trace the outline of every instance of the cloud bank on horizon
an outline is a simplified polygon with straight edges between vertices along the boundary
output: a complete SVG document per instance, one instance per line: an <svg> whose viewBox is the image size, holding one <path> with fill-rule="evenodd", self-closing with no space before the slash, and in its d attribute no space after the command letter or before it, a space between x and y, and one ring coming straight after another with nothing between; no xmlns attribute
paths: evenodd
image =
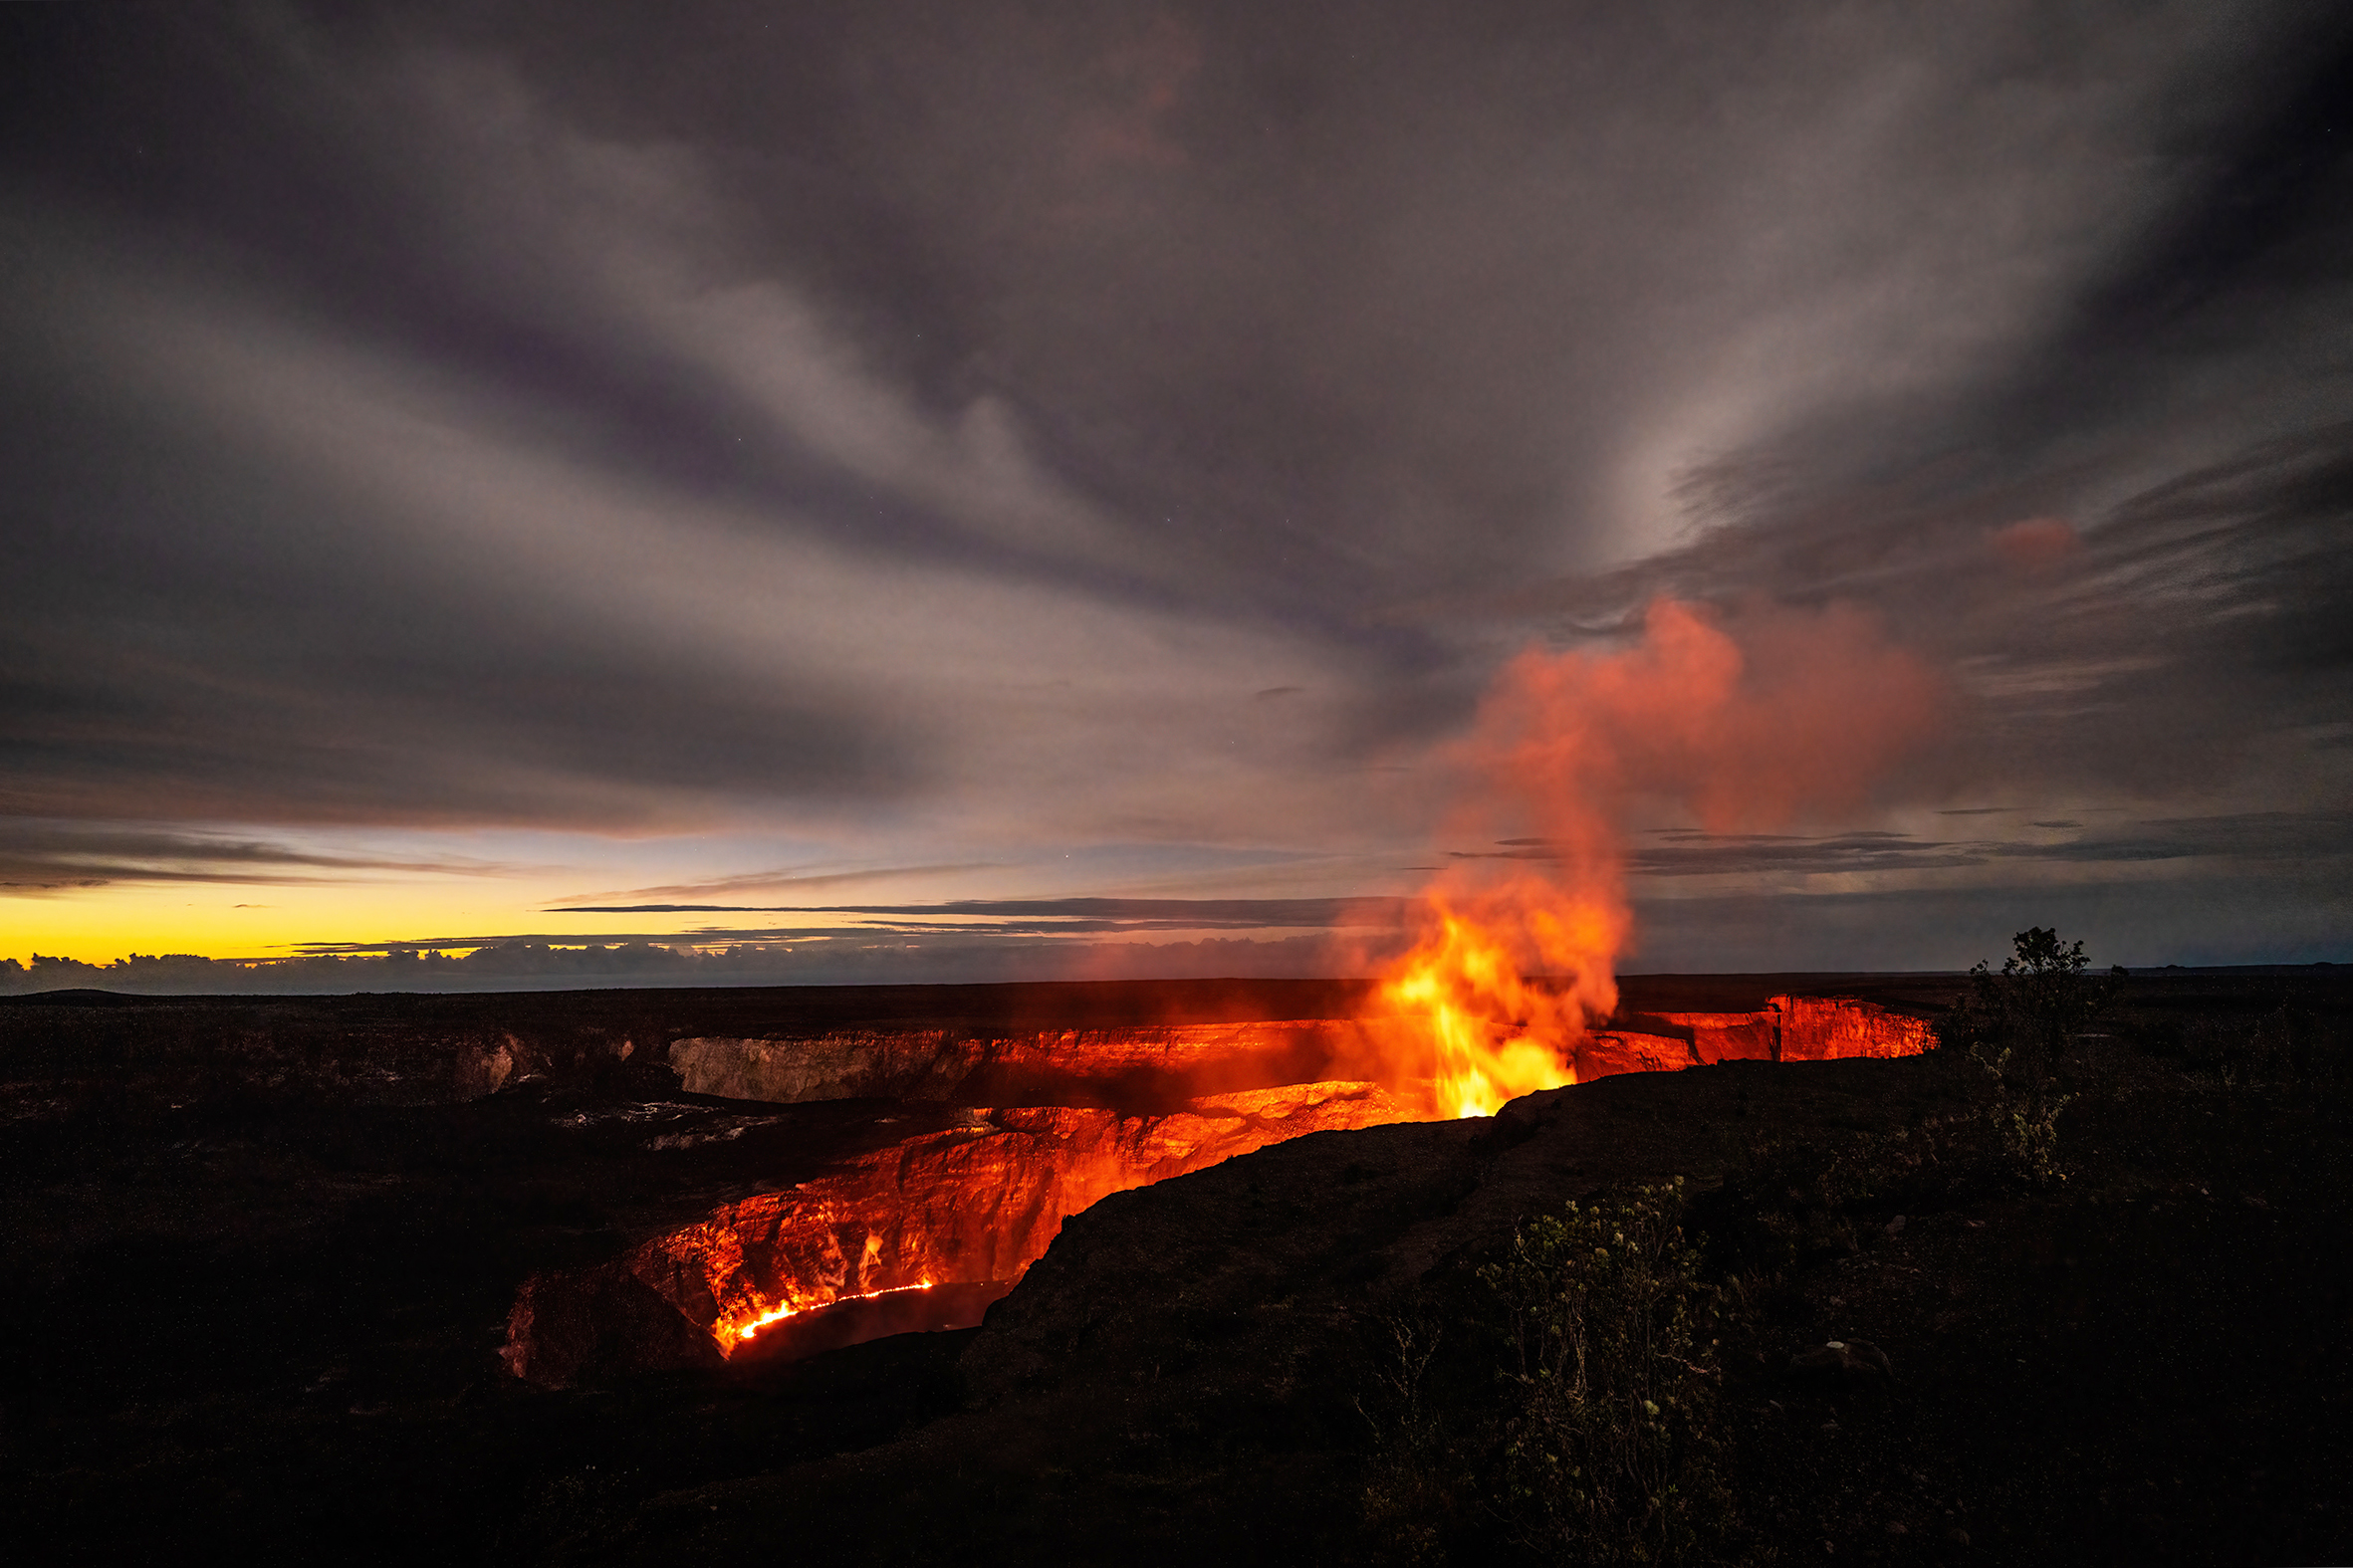
<svg viewBox="0 0 2353 1568"><path fill-rule="evenodd" d="M0 953L368 956L448 944L758 945L863 955L810 979L1346 967L1434 868L1547 847L1448 837L1449 748L1516 653L1624 643L1663 595L1754 625L1789 610L1860 615L1952 685L1932 743L1838 819L1731 836L1666 810L1630 848L1641 968L1945 967L2054 920L2128 963L2353 959L2353 22L2322 4L1656 5L613 5L8 7L0 119Z"/></svg>

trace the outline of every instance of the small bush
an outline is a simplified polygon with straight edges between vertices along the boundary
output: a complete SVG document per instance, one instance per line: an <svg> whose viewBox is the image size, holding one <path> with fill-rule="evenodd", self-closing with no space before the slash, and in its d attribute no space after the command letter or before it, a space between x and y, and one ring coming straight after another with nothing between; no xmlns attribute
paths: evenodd
<svg viewBox="0 0 2353 1568"><path fill-rule="evenodd" d="M2086 977L2089 961L2079 940L2062 948L2055 929L2031 928L2012 937L2012 953L1997 973L1984 961L1972 968L1972 991L1952 1007L1936 1026L1941 1046L1975 1052L1980 1048L2012 1052L2019 1072L2049 1073L2065 1058L2069 1041L2089 1026L2113 1002L2126 972L2116 968L2099 980Z"/></svg>
<svg viewBox="0 0 2353 1568"><path fill-rule="evenodd" d="M2017 1052L2010 1046L1996 1051L1981 1043L1969 1052L1991 1080L1991 1102L1986 1114L1999 1135L2012 1173L2031 1187L2049 1187L2065 1182L2066 1174L2057 1161L2058 1117L2075 1096L2058 1092L2048 1074L2031 1065L2021 1072L2016 1067Z"/></svg>
<svg viewBox="0 0 2353 1568"><path fill-rule="evenodd" d="M1429 1310L1409 1308L1379 1318L1367 1389L1354 1403L1374 1435L1374 1454L1366 1474L1364 1521L1377 1546L1376 1561L1399 1564L1433 1564L1446 1562L1445 1535L1476 1488L1425 1394L1432 1363L1445 1342L1444 1324Z"/></svg>
<svg viewBox="0 0 2353 1568"><path fill-rule="evenodd" d="M2085 976L2089 964L2080 941L2062 946L2054 929L2030 928L2013 936L2012 953L1997 974L1984 961L1973 968L1971 993L1952 1008L1937 1029L1942 1047L1962 1050L1985 1071L1989 1090L1986 1116L1999 1135L2013 1175L2031 1187L2048 1187L2067 1179L2058 1159L2059 1117L2074 1096L2059 1089L2071 1041L2111 1006L2125 976L2121 968L2096 981Z"/></svg>
<svg viewBox="0 0 2353 1568"><path fill-rule="evenodd" d="M1679 1227L1685 1194L1680 1181L1524 1222L1505 1256L1479 1272L1502 1310L1507 1350L1502 1379L1512 1411L1504 1427L1497 1504L1510 1538L1541 1557L1588 1562L1669 1562L1687 1558L1720 1527L1728 1505L1714 1456L1715 1345L1699 1338L1697 1311L1709 1293L1698 1277L1700 1257Z"/></svg>
<svg viewBox="0 0 2353 1568"><path fill-rule="evenodd" d="M1700 1248L1680 1229L1687 1198L1681 1179L1529 1218L1484 1265L1436 1277L1408 1301L1368 1322L1367 1360L1355 1405L1370 1427L1359 1560L1394 1563L1491 1562L1662 1563L1709 1558L1729 1539L1736 1519L1719 1469L1716 1324L1722 1295L1702 1281Z"/></svg>

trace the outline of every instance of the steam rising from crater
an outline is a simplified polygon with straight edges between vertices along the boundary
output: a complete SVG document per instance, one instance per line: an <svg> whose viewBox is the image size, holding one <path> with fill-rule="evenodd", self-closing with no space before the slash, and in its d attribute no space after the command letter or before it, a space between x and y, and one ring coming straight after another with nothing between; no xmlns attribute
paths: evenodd
<svg viewBox="0 0 2353 1568"><path fill-rule="evenodd" d="M1465 852L1426 891L1419 941L1386 977L1389 1005L1430 1019L1424 1060L1390 1064L1399 1075L1435 1080L1443 1114L1490 1114L1516 1095L1574 1081L1569 1052L1586 1027L1616 1008L1616 962L1635 937L1626 888L1626 829L1635 809L1688 812L1709 832L1773 830L1808 814L1855 808L1887 770L1932 734L1946 705L1946 684L1916 656L1889 643L1868 613L1836 603L1817 611L1754 607L1729 626L1705 608L1661 597L1647 608L1639 641L1618 653L1525 651L1503 670L1454 756L1472 781L1448 829L1498 848Z"/></svg>

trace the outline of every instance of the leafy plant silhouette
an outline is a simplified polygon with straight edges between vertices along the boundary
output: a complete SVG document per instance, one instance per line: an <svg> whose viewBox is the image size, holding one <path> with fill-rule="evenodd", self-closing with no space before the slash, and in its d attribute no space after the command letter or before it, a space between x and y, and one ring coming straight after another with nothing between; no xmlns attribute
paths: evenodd
<svg viewBox="0 0 2353 1568"><path fill-rule="evenodd" d="M1983 960L1971 970L1972 989L1939 1025L1940 1042L1947 1048L1963 1048L1991 1079L1990 1116L2018 1175L2032 1185L2045 1186L2066 1180L2057 1160L2058 1118L2074 1095L2060 1091L2070 1045L2109 1006L2126 974L2119 966L2100 979L2086 978L2089 963L2080 940L2063 946L2054 928L2031 928L2012 937L2012 952L1997 973Z"/></svg>
<svg viewBox="0 0 2353 1568"><path fill-rule="evenodd" d="M1508 1359L1501 1375L1512 1406L1503 1452L1501 1508L1519 1544L1541 1557L1590 1562L1671 1562L1697 1555L1730 1504L1714 1465L1715 1349L1699 1332L1700 1308L1711 1292L1699 1279L1700 1256L1678 1225L1686 1197L1680 1178L1662 1188L1648 1187L1524 1221L1504 1257L1479 1272L1502 1308Z"/></svg>

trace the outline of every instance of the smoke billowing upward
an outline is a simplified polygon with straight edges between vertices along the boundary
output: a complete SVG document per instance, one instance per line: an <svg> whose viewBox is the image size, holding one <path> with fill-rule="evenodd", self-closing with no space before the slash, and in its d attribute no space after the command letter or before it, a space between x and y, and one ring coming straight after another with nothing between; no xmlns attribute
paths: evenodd
<svg viewBox="0 0 2353 1568"><path fill-rule="evenodd" d="M1687 810L1709 833L1764 832L1861 804L1885 773L1934 733L1950 703L1948 684L1917 656L1888 642L1869 613L1836 603L1815 612L1753 606L1732 629L1701 607L1661 597L1647 608L1639 642L1617 653L1526 651L1504 668L1456 756L1474 783L1451 827L1488 830L1500 850L1463 852L1429 889L1420 941L1390 975L1388 999L1401 1009L1430 1013L1437 1076L1457 1113L1488 1112L1515 1094L1567 1082L1566 1047L1587 1024L1615 1009L1615 965L1635 933L1627 895L1628 819L1634 810Z"/></svg>

